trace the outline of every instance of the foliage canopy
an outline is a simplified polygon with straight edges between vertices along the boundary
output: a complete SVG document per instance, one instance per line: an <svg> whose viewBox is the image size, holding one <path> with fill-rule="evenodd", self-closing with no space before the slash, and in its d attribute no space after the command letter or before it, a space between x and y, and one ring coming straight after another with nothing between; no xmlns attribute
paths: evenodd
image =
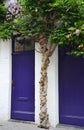
<svg viewBox="0 0 84 130"><path fill-rule="evenodd" d="M45 35L47 36L49 41L52 43L60 45L66 45L70 44L73 49L74 50L70 53L80 56L78 55L84 55L84 0L45 0L37 0L31 1L33 0L28 0L22 1L24 0L19 0L19 1L23 8L23 14L21 18L17 18L10 22L4 22L4 24L0 26L0 37L3 38L10 38L11 35L15 32L22 33L20 34L25 35L33 38L41 35Z"/></svg>
<svg viewBox="0 0 84 130"><path fill-rule="evenodd" d="M3 3L4 1L5 0L0 0L0 24L3 23L6 15L6 9Z"/></svg>

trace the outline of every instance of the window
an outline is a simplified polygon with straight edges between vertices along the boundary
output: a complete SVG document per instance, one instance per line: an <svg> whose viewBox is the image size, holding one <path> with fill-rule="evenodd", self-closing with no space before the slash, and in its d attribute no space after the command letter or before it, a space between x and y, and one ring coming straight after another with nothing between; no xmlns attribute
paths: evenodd
<svg viewBox="0 0 84 130"><path fill-rule="evenodd" d="M23 52L33 50L35 49L34 41L30 38L29 37L25 37L19 36L21 37L16 37L15 39L14 48L14 52Z"/></svg>

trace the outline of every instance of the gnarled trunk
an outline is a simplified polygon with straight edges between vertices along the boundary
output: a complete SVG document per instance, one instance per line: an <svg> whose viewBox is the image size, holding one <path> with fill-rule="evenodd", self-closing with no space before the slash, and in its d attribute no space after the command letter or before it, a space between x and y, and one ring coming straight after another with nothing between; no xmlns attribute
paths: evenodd
<svg viewBox="0 0 84 130"><path fill-rule="evenodd" d="M49 116L47 112L47 95L48 81L47 69L49 65L50 62L49 57L47 54L47 52L45 52L42 59L41 74L40 83L39 81L40 85L40 115L39 113L40 119L40 127L45 128L49 128Z"/></svg>
<svg viewBox="0 0 84 130"><path fill-rule="evenodd" d="M47 110L47 93L48 83L48 79L47 70L50 62L49 58L53 53L55 49L55 45L53 49L52 45L51 44L49 48L47 48L47 44L48 40L46 36L41 36L39 39L40 48L42 55L42 59L41 72L41 76L39 84L40 82L40 114L39 112L40 123L39 127L44 128L49 128L49 124L50 126L49 121L49 116Z"/></svg>

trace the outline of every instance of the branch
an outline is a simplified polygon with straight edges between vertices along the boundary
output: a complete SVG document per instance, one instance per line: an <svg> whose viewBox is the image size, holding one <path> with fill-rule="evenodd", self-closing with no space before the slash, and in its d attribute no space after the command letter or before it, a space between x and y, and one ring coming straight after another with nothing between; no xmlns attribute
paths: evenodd
<svg viewBox="0 0 84 130"><path fill-rule="evenodd" d="M47 50L51 51L52 47L52 44L50 42L49 49Z"/></svg>
<svg viewBox="0 0 84 130"><path fill-rule="evenodd" d="M52 48L48 51L50 51L49 54L49 56L52 56L57 46L58 45L56 45L52 46Z"/></svg>
<svg viewBox="0 0 84 130"><path fill-rule="evenodd" d="M35 50L35 51L41 54L41 52L36 49Z"/></svg>

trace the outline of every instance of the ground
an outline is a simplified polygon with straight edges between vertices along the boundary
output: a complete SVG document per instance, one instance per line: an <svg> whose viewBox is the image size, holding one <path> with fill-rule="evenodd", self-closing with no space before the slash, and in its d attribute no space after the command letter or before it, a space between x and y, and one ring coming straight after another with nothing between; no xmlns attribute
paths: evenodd
<svg viewBox="0 0 84 130"><path fill-rule="evenodd" d="M29 123L19 122L13 121L9 121L7 122L0 122L0 130L46 130L44 129L38 128L37 125L36 125ZM84 130L84 128L75 127L62 125L59 125L55 128L50 128L50 130Z"/></svg>

